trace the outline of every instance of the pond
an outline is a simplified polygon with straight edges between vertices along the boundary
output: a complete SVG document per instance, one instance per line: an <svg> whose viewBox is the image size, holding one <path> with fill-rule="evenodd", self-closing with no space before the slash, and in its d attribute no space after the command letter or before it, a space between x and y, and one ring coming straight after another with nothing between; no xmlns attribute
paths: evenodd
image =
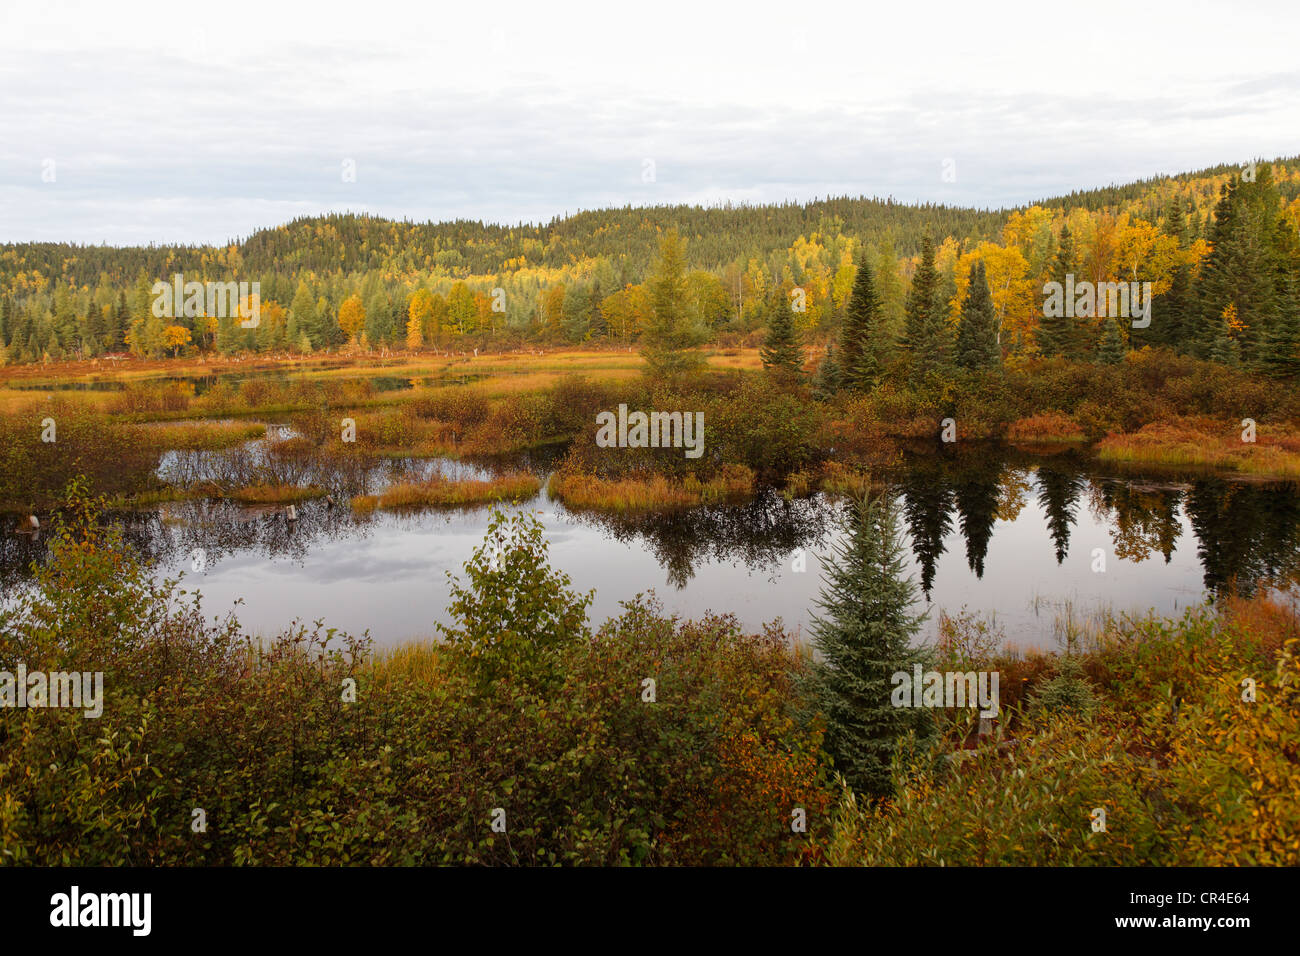
<svg viewBox="0 0 1300 956"><path fill-rule="evenodd" d="M1300 491L1294 483L1234 480L1216 475L1177 476L1103 466L1082 451L1036 456L1008 448L972 444L960 451L932 445L909 451L887 472L905 532L906 562L922 605L932 609L926 632L933 636L939 611L994 615L1008 640L1019 647L1055 647L1061 618L1082 622L1104 612L1175 614L1228 584L1245 591L1294 574L1300 561ZM447 571L458 572L485 534L488 508L354 515L346 505L317 500L297 505L298 520L289 521L282 507L251 507L203 499L118 515L130 540L158 563L159 577L184 573L184 586L201 590L208 614L222 613L242 598L237 614L247 630L271 635L295 618L373 635L380 645L433 636L448 601ZM578 590L596 589L593 622L618 613L620 602L653 589L667 610L693 617L709 610L732 612L752 631L777 618L805 639L820 586L820 561L841 534L844 503L821 496L789 500L769 488L747 503L632 516L577 514L542 493L516 506L538 511L547 531L553 565L569 574ZM8 588L43 550L42 536L6 534L0 547L0 574ZM503 463L452 463L425 459L383 465L398 475L482 476ZM506 463L548 473L550 459L525 457ZM364 484L383 484L383 475L366 475ZM202 571L194 571L195 551L203 551ZM163 466L178 467L175 454Z"/></svg>

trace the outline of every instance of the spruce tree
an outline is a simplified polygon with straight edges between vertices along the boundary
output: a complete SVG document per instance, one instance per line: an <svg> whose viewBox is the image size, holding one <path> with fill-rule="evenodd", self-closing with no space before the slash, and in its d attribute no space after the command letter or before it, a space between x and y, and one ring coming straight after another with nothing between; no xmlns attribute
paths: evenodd
<svg viewBox="0 0 1300 956"><path fill-rule="evenodd" d="M982 262L976 262L971 265L970 282L963 304L956 345L956 362L959 367L970 369L993 368L1000 366L1001 356L997 338L996 317Z"/></svg>
<svg viewBox="0 0 1300 956"><path fill-rule="evenodd" d="M949 296L943 279L935 268L931 239L927 236L922 239L921 259L908 294L905 311L906 321L903 347L909 354L913 379L923 378L926 373L944 366L949 361L952 345L946 315Z"/></svg>
<svg viewBox="0 0 1300 956"><path fill-rule="evenodd" d="M838 356L836 352L834 343L830 342L827 346L827 351L814 376L813 385L815 395L822 400L828 399L841 388L841 375Z"/></svg>
<svg viewBox="0 0 1300 956"><path fill-rule="evenodd" d="M1300 280L1292 277L1287 281L1276 321L1265 337L1261 351L1260 364L1265 373L1274 378L1293 378L1300 374Z"/></svg>
<svg viewBox="0 0 1300 956"><path fill-rule="evenodd" d="M1226 323L1221 322L1209 349L1207 358L1211 361L1230 366L1235 366L1240 363L1241 351L1238 341L1229 335Z"/></svg>
<svg viewBox="0 0 1300 956"><path fill-rule="evenodd" d="M1273 184L1269 165L1260 165L1253 183L1239 177L1223 187L1210 234L1211 250L1204 261L1196 291L1200 326L1198 338L1199 354L1203 355L1219 346L1219 318L1230 304L1243 324L1234 339L1243 358L1253 359L1258 345L1273 323L1278 307L1278 220L1280 215L1281 195Z"/></svg>
<svg viewBox="0 0 1300 956"><path fill-rule="evenodd" d="M1123 363L1127 349L1118 323L1111 317L1103 321L1103 329L1097 354L1097 360L1098 364L1115 366Z"/></svg>
<svg viewBox="0 0 1300 956"><path fill-rule="evenodd" d="M1073 355L1073 347L1071 321L1066 315L1064 306L1059 316L1043 316L1036 335L1036 340L1039 350L1044 357L1064 356L1068 357ZM1075 254L1073 237L1067 225L1062 225L1057 255L1054 263L1051 279L1061 285L1064 294L1066 278L1073 271Z"/></svg>
<svg viewBox="0 0 1300 956"><path fill-rule="evenodd" d="M113 319L111 351L117 351L126 347L126 336L131 326L131 313L125 291L120 291L118 303Z"/></svg>
<svg viewBox="0 0 1300 956"><path fill-rule="evenodd" d="M842 329L839 362L842 382L845 387L857 390L868 390L875 384L881 372L885 354L884 341L887 334L883 326L882 304L876 288L868 258L864 252L859 264L847 305L844 323Z"/></svg>
<svg viewBox="0 0 1300 956"><path fill-rule="evenodd" d="M922 240L920 259L906 298L904 337L901 345L914 361L923 354L927 330L931 320L939 279L934 262L934 253L930 236L925 236Z"/></svg>
<svg viewBox="0 0 1300 956"><path fill-rule="evenodd" d="M951 368L954 358L955 338L950 318L950 307L957 294L956 282L952 271L940 276L926 329L927 353L931 367L941 370Z"/></svg>
<svg viewBox="0 0 1300 956"><path fill-rule="evenodd" d="M1147 344L1167 346L1181 352L1188 351L1188 331L1193 305L1190 265L1180 264L1174 267L1170 280L1170 286L1153 306L1153 318L1150 326L1144 329L1133 328L1130 334L1135 346ZM1181 198L1175 197L1170 203L1163 228L1165 233L1177 241L1181 252L1187 250L1189 229Z"/></svg>
<svg viewBox="0 0 1300 956"><path fill-rule="evenodd" d="M1166 345L1181 353L1188 353L1194 350L1194 315L1195 301L1193 293L1190 266L1180 265L1173 270L1170 287L1153 308L1152 327L1156 329L1155 335L1151 336L1157 343Z"/></svg>
<svg viewBox="0 0 1300 956"><path fill-rule="evenodd" d="M764 368L781 375L797 378L802 375L804 356L793 322L791 310L787 300L779 294L769 306L768 334L759 354Z"/></svg>
<svg viewBox="0 0 1300 956"><path fill-rule="evenodd" d="M898 741L909 729L925 730L924 710L892 705L893 675L901 671L909 673L922 656L911 644L925 616L912 613L917 588L910 577L904 578L903 551L895 504L889 496L865 498L851 507L849 534L844 542L837 544L824 566L823 585L812 627L813 640L820 657L810 672L808 689L827 719L825 747L850 787L868 797L886 797L891 793L890 763Z"/></svg>

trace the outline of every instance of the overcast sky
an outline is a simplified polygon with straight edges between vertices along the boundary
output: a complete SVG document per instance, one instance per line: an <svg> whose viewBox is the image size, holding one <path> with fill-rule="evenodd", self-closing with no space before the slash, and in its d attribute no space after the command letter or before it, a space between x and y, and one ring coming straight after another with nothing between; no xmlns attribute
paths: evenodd
<svg viewBox="0 0 1300 956"><path fill-rule="evenodd" d="M345 209L416 220L466 218L512 223L613 205L798 200L845 193L995 207L1134 178L1300 153L1300 3L1253 0L1248 4L1093 2L1071 10L1054 3L833 2L481 2L225 2L214 4L0 0L0 241L55 240L95 243L224 242L302 215Z"/></svg>

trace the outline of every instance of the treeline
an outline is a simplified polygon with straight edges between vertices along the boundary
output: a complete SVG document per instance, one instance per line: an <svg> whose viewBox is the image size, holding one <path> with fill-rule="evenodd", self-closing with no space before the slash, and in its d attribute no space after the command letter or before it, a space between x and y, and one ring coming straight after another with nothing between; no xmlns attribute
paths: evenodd
<svg viewBox="0 0 1300 956"><path fill-rule="evenodd" d="M1153 345L1228 365L1247 365L1284 379L1300 373L1300 200L1286 201L1272 167L1262 165L1239 172L1221 184L1211 217L1200 218L1194 199L1178 188L1172 191L1162 216L1154 222L1109 210L1093 214L1080 208L1057 214L1038 206L1010 214L1000 243L986 242L964 252L947 238L937 252L926 237L901 306L895 275L878 269L868 254L860 260L834 343L817 371L817 384L824 394L844 389L867 391L900 372L914 384L931 383L955 369L988 370L1053 356L1117 366L1129 350ZM793 322L774 313L764 352L764 365L798 374L804 364ZM1292 184L1292 174L1283 168L1275 173Z"/></svg>
<svg viewBox="0 0 1300 956"><path fill-rule="evenodd" d="M632 208L586 212L538 226L508 227L471 222L416 224L346 214L299 220L223 247L108 248L45 243L0 246L0 344L9 363L124 352L154 357L197 351L314 351L345 346L412 348L639 342L666 306L686 317L694 339L732 345L753 342L788 321L777 342L848 342L869 318L879 326L868 360L886 364L894 349L955 361L967 302L992 329L975 336L981 362L1016 362L1052 354L1117 362L1128 348L1157 344L1225 362L1256 362L1279 353L1289 375L1299 331L1294 307L1300 210L1300 161L1287 160L1214 170L1077 194L1021 209L994 212L843 197L802 205ZM1044 317L1043 284L1070 276L1091 282L1150 282L1155 299L1150 328ZM237 317L155 316L153 285L180 273L189 281L247 281L260 283L260 324L243 329ZM667 233L681 235L681 276L671 304L653 292L655 262ZM875 303L870 316L850 313L851 294L865 262Z"/></svg>

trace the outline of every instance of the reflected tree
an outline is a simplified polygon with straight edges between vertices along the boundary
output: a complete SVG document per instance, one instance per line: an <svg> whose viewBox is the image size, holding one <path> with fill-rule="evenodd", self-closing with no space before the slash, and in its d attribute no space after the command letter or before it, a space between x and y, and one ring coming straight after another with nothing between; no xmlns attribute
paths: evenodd
<svg viewBox="0 0 1300 956"><path fill-rule="evenodd" d="M1068 553L1071 530L1077 519L1077 504L1084 487L1083 476L1064 463L1055 462L1039 466L1037 474L1038 502L1046 516L1049 533L1054 544L1057 563L1061 565Z"/></svg>

